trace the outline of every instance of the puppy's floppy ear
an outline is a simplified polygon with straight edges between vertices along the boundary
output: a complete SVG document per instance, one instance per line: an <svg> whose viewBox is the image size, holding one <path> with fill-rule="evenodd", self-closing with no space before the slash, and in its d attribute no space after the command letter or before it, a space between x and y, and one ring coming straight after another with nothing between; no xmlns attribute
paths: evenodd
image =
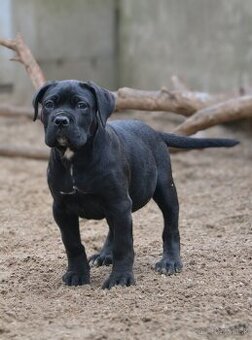
<svg viewBox="0 0 252 340"><path fill-rule="evenodd" d="M52 81L48 81L50 82L47 82L41 87L35 93L33 97L33 101L32 101L34 109L34 116L33 120L34 122L37 118L38 114L38 107L39 103L41 103L42 98L45 93L49 88L57 83L58 82Z"/></svg>
<svg viewBox="0 0 252 340"><path fill-rule="evenodd" d="M114 110L115 108L115 98L111 91L108 90L99 86L93 82L89 81L84 83L81 82L81 85L90 89L95 96L97 105L98 117L99 121L104 129L106 122L108 118Z"/></svg>

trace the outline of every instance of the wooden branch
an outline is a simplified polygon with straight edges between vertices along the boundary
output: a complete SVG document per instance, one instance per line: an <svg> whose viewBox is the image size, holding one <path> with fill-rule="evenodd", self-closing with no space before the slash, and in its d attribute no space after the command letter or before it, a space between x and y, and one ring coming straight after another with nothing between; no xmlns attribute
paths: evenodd
<svg viewBox="0 0 252 340"><path fill-rule="evenodd" d="M190 116L197 111L203 108L226 99L226 96L218 96L210 95L206 93L189 91L180 78L173 75L172 80L175 89L174 91L170 91L163 87L160 91L145 91L126 88L122 88L115 92L114 93L116 100L116 107L115 112L126 110L162 111L178 113L187 117ZM0 39L0 45L1 45L15 51L17 55L10 60L18 61L24 65L31 80L36 90L45 83L45 78L41 69L34 58L30 50L25 43L21 35L19 33L16 38L13 40ZM9 109L9 115L18 115L13 110ZM0 112L6 111L5 108L0 107ZM27 115L30 116L30 109Z"/></svg>
<svg viewBox="0 0 252 340"><path fill-rule="evenodd" d="M189 118L187 119L174 130L175 133L185 135L190 135L196 133L197 131L206 129L215 125L246 118L252 118L252 96L247 96L231 99L227 101L208 107L199 111Z"/></svg>
<svg viewBox="0 0 252 340"><path fill-rule="evenodd" d="M162 111L172 112L180 114L188 117L192 115L196 112L200 115L203 109L227 99L231 97L231 94L215 96L206 93L189 91L188 88L180 78L176 76L172 76L172 82L175 89L173 92L163 87L160 91L145 91L128 88L122 88L115 92L114 93L116 100L116 107L115 112L126 110ZM18 61L24 65L31 80L36 90L45 83L45 78L40 68L30 50L25 43L21 35L19 33L16 38L13 40L0 39L0 45L4 46L16 52L16 56L12 60ZM13 107L0 106L0 115L19 116L23 115L28 117L32 117L32 109L26 109L22 108L16 109ZM235 94L236 98L239 94ZM219 123L215 119L216 124Z"/></svg>
<svg viewBox="0 0 252 340"><path fill-rule="evenodd" d="M206 93L190 91L186 85L177 77L173 75L172 82L175 90L171 91L162 87L160 91L145 91L128 88L121 88L114 93L116 100L116 107L115 112L126 110L164 111L177 113L191 118L186 119L184 123L177 127L174 132L180 134L189 135L206 128L222 123L243 118L252 117L252 95L244 95L247 91L240 89L240 93L236 93L221 95L210 95ZM0 45L4 46L16 52L16 55L11 60L17 61L23 64L36 90L45 83L45 78L40 68L29 49L24 42L20 34L13 40L8 40L0 39ZM31 148L19 148L7 146L0 146L0 155L11 157L23 157L37 159L48 159L48 153L43 150ZM33 114L33 110L29 108L16 108L9 106L0 106L0 115L7 116L24 116L31 117Z"/></svg>
<svg viewBox="0 0 252 340"><path fill-rule="evenodd" d="M17 157L30 159L41 160L48 160L49 156L49 151L46 150L46 149L31 147L26 146L20 147L8 145L0 145L0 156L11 157Z"/></svg>
<svg viewBox="0 0 252 340"><path fill-rule="evenodd" d="M125 110L161 111L172 112L188 117L192 115L197 111L210 105L221 102L225 96L223 95L216 96L205 93L197 92L190 92L170 91L164 88L159 91L144 91L125 87L119 89L113 93L116 99L116 105L115 112L119 112ZM31 107L27 108L4 105L0 105L0 116L18 117L23 115L29 118L32 117L33 110Z"/></svg>
<svg viewBox="0 0 252 340"><path fill-rule="evenodd" d="M25 43L21 35L22 34L17 34L16 39L12 40L0 39L0 45L1 45L10 49L16 52L16 56L14 56L11 60L20 62L21 63L25 66L27 72L35 88L37 89L45 83L45 78L41 70L41 69L37 63L30 50Z"/></svg>
<svg viewBox="0 0 252 340"><path fill-rule="evenodd" d="M197 92L193 92L187 91L188 92L173 91L163 88L159 91L146 91L129 88L124 87L113 93L116 99L116 106L115 113L124 110L133 110L156 111L162 111L178 113L187 117L192 115L195 112L214 103L219 102L223 99L219 96L212 96L206 93Z"/></svg>
<svg viewBox="0 0 252 340"><path fill-rule="evenodd" d="M190 90L189 88L181 78L182 77L176 76L178 75L174 75L172 76L171 77L171 81L173 85L174 89L174 90L183 92L186 91L186 92Z"/></svg>
<svg viewBox="0 0 252 340"><path fill-rule="evenodd" d="M32 107L20 107L11 105L3 104L4 105L0 105L0 116L13 117L11 118L21 117L32 118L34 114L34 109L33 111Z"/></svg>

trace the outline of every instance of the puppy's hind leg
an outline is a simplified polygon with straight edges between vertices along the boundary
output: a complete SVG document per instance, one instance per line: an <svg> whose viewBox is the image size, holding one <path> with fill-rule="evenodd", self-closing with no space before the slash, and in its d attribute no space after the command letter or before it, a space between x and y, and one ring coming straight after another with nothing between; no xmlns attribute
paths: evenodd
<svg viewBox="0 0 252 340"><path fill-rule="evenodd" d="M178 226L179 207L176 189L171 175L169 176L166 171L159 175L156 189L153 198L161 210L163 215L164 221L164 227L162 236L163 242L163 255L161 260L157 262L155 266L155 270L160 273L168 275L171 275L182 270L182 263L180 257L180 238Z"/></svg>
<svg viewBox="0 0 252 340"><path fill-rule="evenodd" d="M91 267L97 267L105 265L108 266L112 264L112 256L113 236L113 231L111 225L109 228L109 231L103 246L100 251L99 253L94 254L89 257L88 261Z"/></svg>

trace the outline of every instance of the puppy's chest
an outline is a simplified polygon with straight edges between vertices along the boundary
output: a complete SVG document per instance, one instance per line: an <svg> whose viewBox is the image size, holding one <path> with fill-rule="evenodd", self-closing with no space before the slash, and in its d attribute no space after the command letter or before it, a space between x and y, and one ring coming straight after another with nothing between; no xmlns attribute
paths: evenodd
<svg viewBox="0 0 252 340"><path fill-rule="evenodd" d="M66 170L64 176L63 181L61 181L60 189L60 193L63 195L74 195L78 193L85 194L94 194L95 192L95 186L97 179L95 175L89 172L85 171L82 170L75 167L74 164L69 164L69 165Z"/></svg>
<svg viewBox="0 0 252 340"><path fill-rule="evenodd" d="M58 172L53 170L51 174L49 173L48 175L51 180L49 180L49 185L55 196L63 198L66 205L69 210L84 218L91 219L100 219L104 217L103 207L98 188L99 186L99 180L94 172L92 173L87 173L78 169L71 165L63 172L62 171Z"/></svg>

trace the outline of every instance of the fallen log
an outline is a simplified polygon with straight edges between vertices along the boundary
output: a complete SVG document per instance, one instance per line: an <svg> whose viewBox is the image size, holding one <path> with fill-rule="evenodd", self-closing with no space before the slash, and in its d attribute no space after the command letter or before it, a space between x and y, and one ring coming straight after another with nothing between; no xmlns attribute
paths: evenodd
<svg viewBox="0 0 252 340"><path fill-rule="evenodd" d="M211 95L207 93L189 91L187 86L176 76L172 76L171 79L175 90L171 91L164 87L157 91L145 91L124 87L119 89L113 93L116 99L116 105L115 112L126 110L162 111L169 112L173 112L188 117L201 109L239 95L240 93L235 93L216 95ZM21 35L19 33L15 40L10 40L0 39L0 45L8 48L14 51L17 55L10 60L21 62L24 65L29 76L36 90L45 83L45 77L40 67L37 63L31 52L25 43ZM0 112L4 112L3 111L0 105ZM10 116L14 111L10 110Z"/></svg>
<svg viewBox="0 0 252 340"><path fill-rule="evenodd" d="M17 157L29 159L40 160L48 160L49 156L49 150L44 149L40 148L24 146L21 147L8 145L0 145L0 156L8 157L10 158Z"/></svg>
<svg viewBox="0 0 252 340"><path fill-rule="evenodd" d="M174 90L181 91L181 92L186 91L186 92L190 90L189 87L190 86L187 86L183 80L178 76L177 75L173 75L172 77L171 75L171 80Z"/></svg>
<svg viewBox="0 0 252 340"><path fill-rule="evenodd" d="M0 39L0 45L1 45L14 51L17 54L10 60L19 62L23 64L35 88L38 88L44 84L45 80L45 78L42 71L40 67L33 56L30 50L25 43L21 35L22 34L17 34L16 39L10 40L4 39Z"/></svg>
<svg viewBox="0 0 252 340"><path fill-rule="evenodd" d="M220 101L223 100L223 96L213 96L206 93L185 91L181 92L176 90L172 91L169 90L164 87L159 91L146 91L140 90L124 87L113 93L116 99L116 104L115 113L124 110L132 110L155 111L161 111L177 113L182 115L188 117L195 113L196 111Z"/></svg>
<svg viewBox="0 0 252 340"><path fill-rule="evenodd" d="M175 134L189 135L193 134L197 132L219 124L247 118L252 118L252 96L245 96L243 97L235 98L200 110L189 118L187 119L174 130Z"/></svg>
<svg viewBox="0 0 252 340"><path fill-rule="evenodd" d="M189 117L199 110L208 106L223 101L224 96L213 96L206 93L186 91L188 92L170 91L168 89L164 88L158 91L146 91L123 87L113 93L116 99L116 107L114 112L118 112L128 110L153 111L160 111L177 113L186 117ZM28 118L32 117L33 113L32 107L20 107L9 105L0 105L0 116L17 117L23 116Z"/></svg>
<svg viewBox="0 0 252 340"><path fill-rule="evenodd" d="M4 116L12 118L23 117L29 118L29 119L33 117L34 113L34 109L33 111L32 107L20 107L12 105L3 104L1 105L0 106L0 116Z"/></svg>
<svg viewBox="0 0 252 340"><path fill-rule="evenodd" d="M243 118L252 117L252 95L246 95L245 89L242 89L237 93L221 95L211 95L207 93L189 91L188 87L178 78L173 75L172 79L174 90L172 91L162 87L160 91L144 91L123 87L113 92L116 99L116 107L115 111L130 110L161 111L174 112L189 117L173 131L178 134L190 135L207 128L218 124ZM0 45L4 46L16 52L16 56L10 60L18 61L23 64L36 90L45 83L45 78L42 71L36 61L31 52L24 42L20 34L13 40L0 39ZM49 154L45 150L30 148L20 148L9 146L0 146L0 155L11 157L22 157L36 159L47 159ZM11 116L24 116L31 117L33 113L31 108L21 108L7 107L0 106L0 115Z"/></svg>

